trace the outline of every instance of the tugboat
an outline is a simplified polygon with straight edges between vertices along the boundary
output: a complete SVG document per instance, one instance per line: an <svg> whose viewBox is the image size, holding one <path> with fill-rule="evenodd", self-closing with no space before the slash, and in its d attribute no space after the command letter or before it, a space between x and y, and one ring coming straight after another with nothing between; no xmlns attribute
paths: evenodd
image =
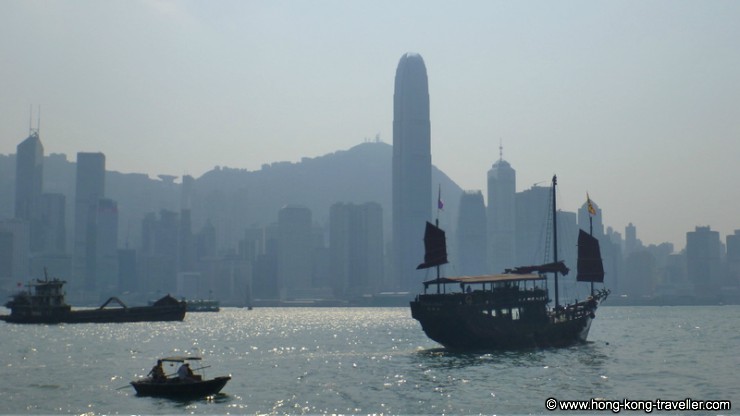
<svg viewBox="0 0 740 416"><path fill-rule="evenodd" d="M230 376L220 376L213 379L205 379L203 375L194 372L210 367L205 366L194 369L189 369L189 361L200 361L202 357L186 356L175 356L160 359L147 377L130 383L134 388L138 396L152 396L178 398L191 398L208 396L218 394L231 378ZM185 367L170 375L166 375L162 366L165 362L173 365L178 363Z"/></svg>
<svg viewBox="0 0 740 416"><path fill-rule="evenodd" d="M447 277L440 277L439 266L448 263L447 257L445 233L438 225L427 222L424 240L425 246L425 260L416 269L437 268L437 278L423 282L424 293L418 295L410 304L412 317L418 320L427 336L447 348L454 350L512 350L530 348L563 347L585 342L598 304L606 299L609 293L609 289L593 290L593 282L603 282L604 273L598 240L582 230L579 234L578 251L578 272L577 281L591 282L591 294L586 300L563 306L559 301L558 280L560 274L567 275L569 270L562 261L557 260L557 230L555 200L555 188L557 181L555 175L552 180L552 218L554 249L554 261L543 265L519 267L498 275ZM547 273L554 274L555 300L554 307L549 307L550 301L547 280ZM460 290L448 293L448 285ZM430 286L436 288L435 293L427 293ZM589 198L589 213L594 214Z"/></svg>
<svg viewBox="0 0 740 416"><path fill-rule="evenodd" d="M186 303L179 301L171 296L166 295L149 306L128 307L119 299L115 297L110 298L98 308L92 309L73 310L65 301L65 294L62 288L66 281L56 278L49 280L45 270L45 276L44 280L39 279L27 285L29 289L16 294L5 306L11 310L10 315L1 315L0 319L10 323L29 324L86 323L115 323L122 322L183 321L186 311ZM105 308L112 303L117 303L119 307Z"/></svg>

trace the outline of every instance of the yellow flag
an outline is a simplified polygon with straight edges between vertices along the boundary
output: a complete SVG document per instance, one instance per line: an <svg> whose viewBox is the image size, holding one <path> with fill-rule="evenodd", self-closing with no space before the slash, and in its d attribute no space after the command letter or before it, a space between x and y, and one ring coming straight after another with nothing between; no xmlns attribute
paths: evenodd
<svg viewBox="0 0 740 416"><path fill-rule="evenodd" d="M591 216L595 216L596 215L596 211L594 207L587 192L587 207L588 211Z"/></svg>

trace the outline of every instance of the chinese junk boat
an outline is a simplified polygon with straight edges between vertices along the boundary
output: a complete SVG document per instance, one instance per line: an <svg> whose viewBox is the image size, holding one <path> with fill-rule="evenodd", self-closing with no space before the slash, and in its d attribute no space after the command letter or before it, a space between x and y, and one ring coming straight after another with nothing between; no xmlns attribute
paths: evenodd
<svg viewBox="0 0 740 416"><path fill-rule="evenodd" d="M552 179L552 229L554 245L554 261L540 266L519 267L499 275L448 277L439 277L439 266L448 263L445 242L445 232L427 221L425 237L425 260L417 269L437 267L437 278L423 282L425 292L417 296L410 304L413 318L418 320L427 336L447 348L458 350L508 350L538 347L561 347L585 342L599 302L604 301L610 292L606 289L593 291L593 282L603 282L604 273L598 240L581 229L579 236L577 281L591 282L591 294L586 300L564 306L559 303L558 276L570 272L566 265L557 259L557 231L555 203L556 176ZM549 307L550 300L547 285L547 273L554 273L555 300L554 307ZM451 291L459 287L459 291L448 293L448 285L452 285ZM589 201L589 213L595 214ZM430 286L436 287L431 293L427 293Z"/></svg>
<svg viewBox="0 0 740 416"><path fill-rule="evenodd" d="M179 371L169 376L164 374L160 364L168 363L171 365L187 363L189 361L199 361L203 358L189 356L183 357L178 356L174 357L166 357L159 360L157 366L162 371L158 377L153 368L150 376L130 383L134 388L138 396L152 396L178 398L193 398L214 395L220 392L221 390L231 378L230 376L221 376L210 379L205 379L204 375L193 372L200 370L210 367L205 366L191 370L190 374L182 376L178 375Z"/></svg>
<svg viewBox="0 0 740 416"><path fill-rule="evenodd" d="M155 321L183 321L186 311L186 303L167 295L155 302L151 306L128 307L119 299L111 296L100 308L75 310L65 302L65 295L62 288L66 281L55 278L50 280L45 276L44 280L39 279L28 284L29 290L15 294L5 306L11 310L10 315L2 315L0 319L11 323L28 324L87 323L107 323ZM106 307L113 302L120 307Z"/></svg>

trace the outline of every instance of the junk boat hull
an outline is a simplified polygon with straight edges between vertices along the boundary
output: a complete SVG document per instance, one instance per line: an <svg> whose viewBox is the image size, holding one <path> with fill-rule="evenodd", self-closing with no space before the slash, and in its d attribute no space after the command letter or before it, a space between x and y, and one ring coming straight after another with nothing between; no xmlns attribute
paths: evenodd
<svg viewBox="0 0 740 416"><path fill-rule="evenodd" d="M231 378L230 376L221 376L210 380L194 381L181 381L177 379L171 379L161 382L156 382L149 379L138 381L134 381L130 383L134 388L138 396L180 397L199 397L218 394Z"/></svg>
<svg viewBox="0 0 740 416"><path fill-rule="evenodd" d="M532 348L563 347L586 342L590 327L598 302L595 298L565 308L558 313L545 311L543 305L528 305L521 305L517 314L495 314L484 301L478 304L471 301L472 296L462 294L458 296L452 295L421 295L410 304L413 319L418 320L427 336L447 348L455 350L510 350Z"/></svg>
<svg viewBox="0 0 740 416"><path fill-rule="evenodd" d="M558 260L557 239L557 216L555 190L557 179L554 175L552 182L552 201L550 215L552 222L553 262L538 265L517 267L498 275L440 277L440 266L448 263L445 232L439 228L438 220L435 224L427 222L424 236L425 260L416 269L437 268L437 278L423 282L424 291L410 303L412 317L418 320L427 336L449 349L466 350L511 350L527 348L562 347L585 342L599 303L607 298L609 292L607 288L594 292L593 282L603 283L604 272L598 239L580 229L578 240L578 272L576 280L591 283L591 295L584 301L561 305L559 298L558 276L568 274L569 270L563 262ZM554 307L548 308L550 301L546 274L553 274L555 297ZM592 215L595 211L587 195L588 210ZM429 293L430 286L436 289Z"/></svg>

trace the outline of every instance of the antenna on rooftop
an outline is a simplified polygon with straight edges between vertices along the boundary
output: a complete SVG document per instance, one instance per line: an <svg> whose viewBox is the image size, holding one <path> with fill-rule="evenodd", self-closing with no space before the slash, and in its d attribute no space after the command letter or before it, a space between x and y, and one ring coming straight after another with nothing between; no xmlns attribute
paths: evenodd
<svg viewBox="0 0 740 416"><path fill-rule="evenodd" d="M33 113L33 107L34 106L30 105L29 116L29 136L33 136L33 135L37 136L39 135L40 125L40 106L38 107L37 120L37 126L35 130L32 125Z"/></svg>
<svg viewBox="0 0 740 416"><path fill-rule="evenodd" d="M500 159L502 162L503 158L503 153L502 140L500 137L499 153L500 151Z"/></svg>

